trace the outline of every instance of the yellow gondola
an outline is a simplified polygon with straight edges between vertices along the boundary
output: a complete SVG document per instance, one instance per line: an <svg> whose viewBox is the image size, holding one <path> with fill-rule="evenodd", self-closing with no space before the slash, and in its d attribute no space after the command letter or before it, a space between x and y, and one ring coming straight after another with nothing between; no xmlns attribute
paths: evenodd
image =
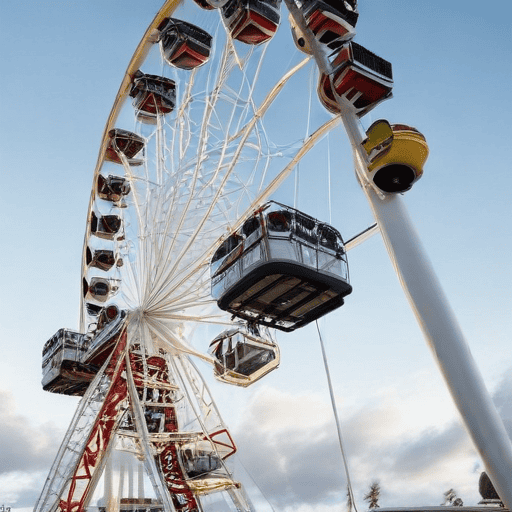
<svg viewBox="0 0 512 512"><path fill-rule="evenodd" d="M366 133L367 137L362 143L368 157L368 171L373 182L379 189L386 193L400 193L409 190L412 186L423 174L423 166L428 157L429 151L425 138L417 129L403 124L390 125L387 120L378 120L371 125Z"/></svg>

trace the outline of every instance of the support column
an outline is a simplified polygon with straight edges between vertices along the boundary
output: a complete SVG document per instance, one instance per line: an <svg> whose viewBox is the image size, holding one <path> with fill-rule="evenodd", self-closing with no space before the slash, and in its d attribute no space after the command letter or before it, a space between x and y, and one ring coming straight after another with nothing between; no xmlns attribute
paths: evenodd
<svg viewBox="0 0 512 512"><path fill-rule="evenodd" d="M485 465L487 471L497 491L507 508L512 509L512 445L501 419L493 403L461 330L413 225L400 195L386 195L383 199L365 182L366 166L360 144L362 140L356 116L351 112L344 111L342 117L354 150L356 170L381 232L387 250L406 296L445 381L466 428Z"/></svg>

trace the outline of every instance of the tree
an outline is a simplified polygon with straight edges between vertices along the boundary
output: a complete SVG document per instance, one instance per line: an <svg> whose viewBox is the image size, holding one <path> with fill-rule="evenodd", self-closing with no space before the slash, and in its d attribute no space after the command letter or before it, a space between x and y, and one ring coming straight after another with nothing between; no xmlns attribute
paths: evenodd
<svg viewBox="0 0 512 512"><path fill-rule="evenodd" d="M353 508L352 495L349 487L347 487L347 512L352 512Z"/></svg>
<svg viewBox="0 0 512 512"><path fill-rule="evenodd" d="M378 482L373 482L370 487L370 489L368 493L364 496L364 500L369 502L369 509L374 509L379 507L378 501L380 496L380 486Z"/></svg>

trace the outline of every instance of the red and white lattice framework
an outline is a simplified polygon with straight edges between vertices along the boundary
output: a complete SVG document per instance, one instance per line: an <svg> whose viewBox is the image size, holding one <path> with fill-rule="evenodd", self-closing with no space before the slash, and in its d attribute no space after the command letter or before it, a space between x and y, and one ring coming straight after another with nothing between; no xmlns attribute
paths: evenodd
<svg viewBox="0 0 512 512"><path fill-rule="evenodd" d="M250 506L239 483L234 481L224 461L236 452L236 448L230 434L223 424L201 376L187 356L166 354L148 355L138 342L130 346L126 328L119 335L112 355L86 393L71 425L35 510L37 512L82 512L87 508L115 444L115 438L129 438L138 458L142 459L160 506L165 510L180 512L203 511L200 496L225 491L238 510L251 510Z"/></svg>

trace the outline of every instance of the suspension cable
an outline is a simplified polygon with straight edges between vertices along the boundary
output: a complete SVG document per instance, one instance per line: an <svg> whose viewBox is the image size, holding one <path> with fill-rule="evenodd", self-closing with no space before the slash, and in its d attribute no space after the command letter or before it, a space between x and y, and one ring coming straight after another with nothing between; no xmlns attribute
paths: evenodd
<svg viewBox="0 0 512 512"><path fill-rule="evenodd" d="M328 179L328 203L329 219L329 223L332 224L332 208L331 185L331 164L330 141L330 133L328 133L327 136L327 157L328 163L327 161Z"/></svg>
<svg viewBox="0 0 512 512"><path fill-rule="evenodd" d="M343 444L341 427L334 395L325 348L318 321L318 320L315 321L318 333L326 375L331 401L331 403L335 419L337 430L339 443L346 475L347 479L347 487L350 499L355 512L357 512L356 502L355 501L350 476L348 463Z"/></svg>

